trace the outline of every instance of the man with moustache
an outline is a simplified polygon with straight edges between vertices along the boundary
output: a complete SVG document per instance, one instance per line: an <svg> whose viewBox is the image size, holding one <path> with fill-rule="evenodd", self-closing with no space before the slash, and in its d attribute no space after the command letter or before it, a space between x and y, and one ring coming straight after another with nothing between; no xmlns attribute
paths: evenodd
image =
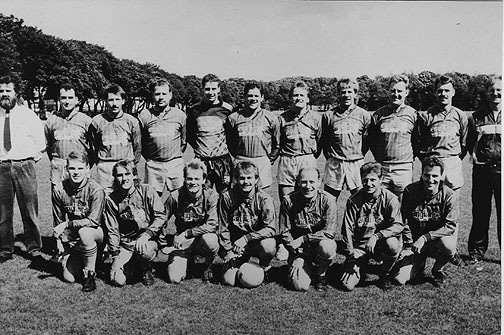
<svg viewBox="0 0 504 335"><path fill-rule="evenodd" d="M327 289L327 283L325 275L328 268L336 255L336 244L335 240L337 215L336 202L333 196L326 192L319 189L321 181L320 173L316 168L308 167L300 170L297 180L299 190L282 198L280 213L280 224L283 242L289 252L289 282L293 289L300 291L307 291L313 278L314 287L318 292ZM317 265L313 271L313 264Z"/></svg>
<svg viewBox="0 0 504 335"><path fill-rule="evenodd" d="M123 89L118 84L111 84L105 88L104 98L106 102L106 108L105 112L96 116L92 120L91 129L95 150L95 161L97 164L97 181L105 190L109 194L112 190L114 179L112 175L112 169L116 162L122 159L133 160L136 165L141 158L141 132L138 120L134 117L123 112L123 107L126 95Z"/></svg>
<svg viewBox="0 0 504 335"><path fill-rule="evenodd" d="M182 171L184 166L182 155L186 147L186 117L185 113L178 109L170 106L170 102L172 97L172 88L169 82L163 78L155 78L150 82L149 89L154 106L140 112L139 118L142 134L142 154L146 161L145 166L145 183L152 185L161 197L166 184L167 190L171 192L180 188L183 183Z"/></svg>
<svg viewBox="0 0 504 335"><path fill-rule="evenodd" d="M31 258L39 258L42 245L39 227L37 186L37 180L35 164L41 157L41 153L45 150L44 125L34 112L24 106L20 102L20 86L19 79L13 75L0 76L0 211L0 264L12 258L15 240L13 222L13 210L14 198L16 196L23 224L26 251Z"/></svg>

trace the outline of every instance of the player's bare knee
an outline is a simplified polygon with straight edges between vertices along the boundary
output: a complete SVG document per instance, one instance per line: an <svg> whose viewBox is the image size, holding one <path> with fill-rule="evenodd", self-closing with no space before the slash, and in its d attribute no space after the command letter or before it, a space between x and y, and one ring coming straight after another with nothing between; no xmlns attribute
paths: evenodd
<svg viewBox="0 0 504 335"><path fill-rule="evenodd" d="M328 260L332 260L336 255L336 250L337 248L336 243L334 240L324 239L326 240L322 240L317 243L316 250L317 256L323 259Z"/></svg>
<svg viewBox="0 0 504 335"><path fill-rule="evenodd" d="M213 253L218 251L219 247L219 243L217 234L211 233L206 233L208 234L203 234L201 237L202 242L204 246L208 251Z"/></svg>
<svg viewBox="0 0 504 335"><path fill-rule="evenodd" d="M385 243L386 247L384 251L385 254L390 256L394 256L399 254L401 251L401 244L397 238L393 237L385 239Z"/></svg>
<svg viewBox="0 0 504 335"><path fill-rule="evenodd" d="M236 281L238 270L237 268L232 268L228 270L223 274L223 278L222 281L224 285L233 286L237 285L236 284Z"/></svg>
<svg viewBox="0 0 504 335"><path fill-rule="evenodd" d="M302 269L298 272L298 276L291 276L289 279L292 289L296 291L307 291L309 288L311 283L311 279L309 275L303 270Z"/></svg>
<svg viewBox="0 0 504 335"><path fill-rule="evenodd" d="M452 257L456 252L456 239L451 236L445 236L447 237L442 237L439 241L438 246L440 254L441 253L444 255Z"/></svg>
<svg viewBox="0 0 504 335"><path fill-rule="evenodd" d="M71 283L75 283L75 279L74 275L69 272L66 268L63 271L63 280L66 282Z"/></svg>
<svg viewBox="0 0 504 335"><path fill-rule="evenodd" d="M169 282L174 284L178 284L184 279L185 275L185 271L183 271L179 268L168 266L168 276Z"/></svg>
<svg viewBox="0 0 504 335"><path fill-rule="evenodd" d="M261 240L259 244L260 246L260 253L265 257L274 257L276 253L277 248L275 239L273 238L267 238L262 240Z"/></svg>

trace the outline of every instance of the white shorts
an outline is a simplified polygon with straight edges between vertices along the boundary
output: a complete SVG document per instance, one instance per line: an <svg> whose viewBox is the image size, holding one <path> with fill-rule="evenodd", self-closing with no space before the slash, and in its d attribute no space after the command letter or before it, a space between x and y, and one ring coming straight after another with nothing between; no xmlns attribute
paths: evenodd
<svg viewBox="0 0 504 335"><path fill-rule="evenodd" d="M445 185L455 190L461 188L464 184L463 174L462 169L462 163L461 159L457 156L453 156L451 157L441 158L444 164L444 181Z"/></svg>
<svg viewBox="0 0 504 335"><path fill-rule="evenodd" d="M280 156L278 167L278 173L277 180L279 185L288 186L295 186L297 176L299 172L302 168L312 167L317 169L317 161L311 153L307 155L297 156Z"/></svg>
<svg viewBox="0 0 504 335"><path fill-rule="evenodd" d="M396 195L400 195L404 191L405 187L413 182L413 163L409 163L391 164L382 163L382 183L385 187Z"/></svg>
<svg viewBox="0 0 504 335"><path fill-rule="evenodd" d="M146 183L154 187L157 192L162 192L165 184L170 192L178 189L182 187L184 179L183 176L184 163L182 158L176 158L166 162L159 162L151 160L147 160L145 164L145 183Z"/></svg>
<svg viewBox="0 0 504 335"><path fill-rule="evenodd" d="M326 162L324 174L324 184L333 189L339 191L343 190L343 188L346 184L347 189L351 190L362 187L360 172L360 169L364 162L363 158L355 161L344 161L331 157L329 157Z"/></svg>
<svg viewBox="0 0 504 335"><path fill-rule="evenodd" d="M61 158L57 158L55 157L51 160L50 165L50 181L52 185L55 185L60 183L68 177L68 172L66 168L66 160Z"/></svg>
<svg viewBox="0 0 504 335"><path fill-rule="evenodd" d="M113 190L114 178L112 172L114 165L118 162L114 161L100 161L97 165L97 176L96 180L99 185L105 190L107 194L110 194Z"/></svg>
<svg viewBox="0 0 504 335"><path fill-rule="evenodd" d="M253 163L258 167L259 173L260 184L262 188L269 187L272 183L272 172L271 165L270 161L268 157L256 157L254 158L242 156L237 156L233 163L235 167L239 162L244 161L249 161Z"/></svg>

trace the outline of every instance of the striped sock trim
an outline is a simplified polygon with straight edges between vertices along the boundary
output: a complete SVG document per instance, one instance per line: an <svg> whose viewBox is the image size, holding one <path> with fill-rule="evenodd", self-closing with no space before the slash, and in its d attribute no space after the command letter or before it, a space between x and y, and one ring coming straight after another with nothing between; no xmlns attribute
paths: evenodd
<svg viewBox="0 0 504 335"><path fill-rule="evenodd" d="M96 245L91 249L84 249L83 248L82 253L84 257L89 257L97 254L97 247Z"/></svg>

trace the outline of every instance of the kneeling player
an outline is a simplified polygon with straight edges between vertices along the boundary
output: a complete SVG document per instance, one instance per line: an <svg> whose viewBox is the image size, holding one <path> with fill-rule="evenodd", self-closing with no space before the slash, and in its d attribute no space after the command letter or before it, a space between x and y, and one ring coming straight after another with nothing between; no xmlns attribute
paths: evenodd
<svg viewBox="0 0 504 335"><path fill-rule="evenodd" d="M402 248L401 237L403 225L398 198L391 192L382 187L382 169L380 164L375 162L368 162L361 167L362 189L348 199L342 229L343 240L346 246L345 251L346 259L341 280L344 288L350 291L359 283L361 276L361 269L371 257L383 261L379 283L382 289L389 291L392 287L392 282L389 274Z"/></svg>
<svg viewBox="0 0 504 335"><path fill-rule="evenodd" d="M115 164L113 168L114 184L114 189L107 199L105 210L105 222L108 233L108 247L113 259L110 276L112 284L119 286L125 285L127 280L131 279L135 265L132 261L135 257L142 272L142 283L147 286L152 285L154 281L151 268L151 262L156 256L158 247L156 239L159 232L166 220L164 207L156 191L152 186L139 183L136 167L134 161L122 160Z"/></svg>
<svg viewBox="0 0 504 335"><path fill-rule="evenodd" d="M259 175L258 168L253 162L243 161L237 164L234 171L235 181L235 186L220 197L218 209L219 219L219 235L221 247L225 253L224 258L224 284L231 285L239 284L250 288L260 285L269 266L276 253L276 243L274 237L277 233L277 227L273 200L271 196L257 186ZM256 267L247 262L251 256L258 258L260 267Z"/></svg>
<svg viewBox="0 0 504 335"><path fill-rule="evenodd" d="M176 250L170 253L168 264L168 274L170 282L178 283L186 277L188 261L193 259L195 254L202 254L205 258L205 268L203 274L203 281L210 281L213 277L211 266L219 248L218 238L216 233L218 224L217 208L218 194L211 189L204 186L207 175L206 165L200 160L196 158L184 167L184 184L182 188L170 194L165 203L168 219L175 214L176 234L174 238L174 246Z"/></svg>
<svg viewBox="0 0 504 335"><path fill-rule="evenodd" d="M290 253L289 262L289 282L295 290L304 291L308 290L311 282L310 274L313 262L318 263L314 280L314 286L316 290L324 290L327 286L325 274L330 264L336 255L336 243L334 239L336 228L336 202L333 196L319 188L321 180L319 171L314 168L302 168L299 173L297 180L299 190L285 196L282 200L280 214L280 225L283 230L282 239Z"/></svg>
<svg viewBox="0 0 504 335"><path fill-rule="evenodd" d="M105 191L96 183L89 179L90 169L87 154L72 152L68 155L66 168L68 172L68 178L61 183L55 185L52 195L52 205L54 220L54 235L57 239L58 248L61 254L63 262L63 279L68 282L75 282L77 278L81 277L81 270L84 277L82 291L89 292L96 290L96 274L95 270L98 245L102 243L104 238L104 232L100 226L105 200Z"/></svg>
<svg viewBox="0 0 504 335"><path fill-rule="evenodd" d="M443 184L441 180L444 172L444 165L442 160L435 156L428 156L422 163L422 170L421 181L408 185L404 192L402 202L402 214L406 225L403 233L405 248L397 265L398 272L394 279L400 284L404 284L419 274L423 274L426 258L431 257L436 258L432 270L436 286L441 287L445 285L447 276L443 269L456 252L457 232L457 223L459 215L456 193Z"/></svg>

